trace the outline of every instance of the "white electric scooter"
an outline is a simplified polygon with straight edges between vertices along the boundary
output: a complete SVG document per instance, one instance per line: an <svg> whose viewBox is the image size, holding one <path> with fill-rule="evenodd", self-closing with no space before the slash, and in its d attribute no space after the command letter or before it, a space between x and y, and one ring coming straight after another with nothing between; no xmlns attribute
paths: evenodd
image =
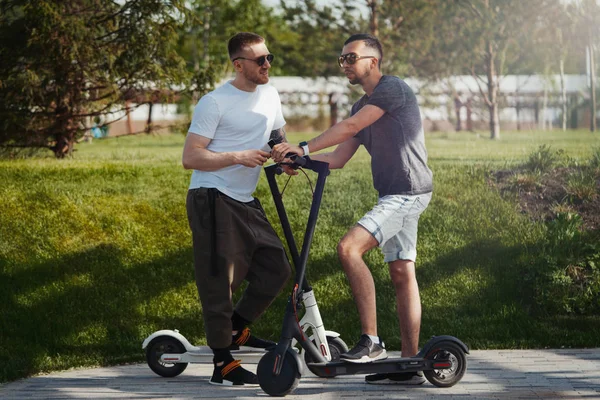
<svg viewBox="0 0 600 400"><path fill-rule="evenodd" d="M182 373L187 367L189 363L196 363L209 364L213 362L213 351L207 346L193 346L180 332L176 330L160 330L153 333L144 340L141 348L146 350L146 357L148 365L152 371L163 377L175 377ZM300 326L306 334L311 333L310 339L321 351L324 357L329 361L339 360L339 355L347 351L348 347L340 337L339 333L325 330L313 291L303 293L303 303L306 311L300 322ZM257 364L267 350L241 346L239 350L231 351L232 356L237 359L241 359L243 363ZM304 354L306 358L309 354Z"/></svg>
<svg viewBox="0 0 600 400"><path fill-rule="evenodd" d="M213 351L207 346L194 346L177 330L161 330L153 333L143 341L142 348L146 350L146 356L149 367L157 374L164 377L175 377L183 372L189 363L212 363ZM312 342L327 361L340 361L339 356L348 351L348 347L337 332L325 330L314 293L306 283L302 295L302 302L305 312L298 324L308 339ZM305 264L308 256L308 250L316 222L316 212L318 212L318 205L313 204L306 229L306 233L301 260L289 224L283 224L285 234L293 261L296 269ZM265 350L241 346L239 350L231 352L233 357L245 363L258 364L259 360L266 354ZM274 171L281 174L281 168L277 165L272 165L266 168L271 191L274 198L278 198L280 193L274 179ZM314 358L302 348L298 348L296 339L292 339L291 347L298 352L302 352L304 363L314 362ZM281 204L276 201L276 205L280 218L287 219Z"/></svg>

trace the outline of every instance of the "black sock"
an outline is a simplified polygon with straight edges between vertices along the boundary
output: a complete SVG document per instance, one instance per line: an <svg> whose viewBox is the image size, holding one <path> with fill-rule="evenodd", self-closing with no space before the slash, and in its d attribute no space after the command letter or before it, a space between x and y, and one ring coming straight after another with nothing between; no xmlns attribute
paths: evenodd
<svg viewBox="0 0 600 400"><path fill-rule="evenodd" d="M214 356L213 361L216 364L220 362L228 363L229 362L233 360L233 358L228 348L220 349L211 348L213 352Z"/></svg>
<svg viewBox="0 0 600 400"><path fill-rule="evenodd" d="M238 332L242 330L252 322L250 321L249 321L240 316L235 310L232 316L232 330L234 331L238 331Z"/></svg>

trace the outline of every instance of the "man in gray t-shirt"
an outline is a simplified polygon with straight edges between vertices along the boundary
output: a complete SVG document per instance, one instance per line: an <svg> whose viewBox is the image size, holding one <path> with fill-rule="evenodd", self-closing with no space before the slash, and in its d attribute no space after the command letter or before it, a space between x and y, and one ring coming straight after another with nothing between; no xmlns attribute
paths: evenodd
<svg viewBox="0 0 600 400"><path fill-rule="evenodd" d="M351 84L360 84L366 93L353 107L351 117L338 123L308 142L303 142L298 146L284 143L274 146L272 158L279 163L290 152L305 155L338 144L333 152L310 156L314 159L330 163L330 168L342 168L362 143L372 157L371 165L374 185L379 194L378 202L341 240L338 246L338 254L350 284L360 316L362 334L357 346L340 356L343 360L355 363L365 363L387 358L385 345L377 333L375 290L373 278L362 256L372 248L379 246L384 254L384 259L389 265L391 279L394 285L400 326L403 358L417 355L421 320L421 304L415 269L418 219L429 203L432 191L432 174L427 165L427 155L420 113L415 95L407 84L397 77L382 75L380 68L383 52L380 42L372 35L358 34L352 36L346 41L338 62ZM368 375L365 380L370 383L422 384L425 380L420 373L396 373Z"/></svg>
<svg viewBox="0 0 600 400"><path fill-rule="evenodd" d="M425 147L421 116L415 95L408 85L399 78L392 76L382 76L377 85L370 96L365 94L352 108L353 116L366 105L373 105L385 111L383 116L370 125L364 128L355 136L372 156L371 163L374 187L379 193L379 197L390 195L406 194L413 195L432 192L432 174L427 165L427 153Z"/></svg>

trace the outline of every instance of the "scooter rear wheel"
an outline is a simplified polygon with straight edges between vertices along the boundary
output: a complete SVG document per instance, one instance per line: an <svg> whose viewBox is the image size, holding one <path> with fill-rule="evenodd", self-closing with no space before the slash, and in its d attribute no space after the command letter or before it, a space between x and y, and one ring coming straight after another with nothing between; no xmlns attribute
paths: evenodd
<svg viewBox="0 0 600 400"><path fill-rule="evenodd" d="M340 361L340 355L348 351L349 350L347 344L339 337L335 337L327 336L327 340L329 347L331 355L331 362ZM318 376L318 369L309 367L309 363L313 362L313 359L309 353L305 351L304 356L305 363L306 363L309 370L314 374ZM327 378L332 378L336 376L327 376ZM313 339L313 344L317 345L316 344Z"/></svg>
<svg viewBox="0 0 600 400"><path fill-rule="evenodd" d="M438 369L422 371L429 382L438 387L451 387L460 381L466 372L467 366L466 355L462 348L453 342L448 341L444 341L435 346L425 357L427 360L448 360L448 366Z"/></svg>
<svg viewBox="0 0 600 400"><path fill-rule="evenodd" d="M284 396L292 392L298 386L301 375L296 357L298 357L296 353L292 350L288 350L284 359L280 374L277 376L273 373L276 362L277 355L275 351L270 351L261 358L257 367L257 375L260 386L266 393L272 396Z"/></svg>
<svg viewBox="0 0 600 400"><path fill-rule="evenodd" d="M160 336L153 339L146 348L146 356L148 365L153 372L163 377L174 377L179 375L187 368L188 364L186 363L166 363L161 360L161 356L166 353L173 354L181 354L186 352L184 345L178 340L169 336Z"/></svg>

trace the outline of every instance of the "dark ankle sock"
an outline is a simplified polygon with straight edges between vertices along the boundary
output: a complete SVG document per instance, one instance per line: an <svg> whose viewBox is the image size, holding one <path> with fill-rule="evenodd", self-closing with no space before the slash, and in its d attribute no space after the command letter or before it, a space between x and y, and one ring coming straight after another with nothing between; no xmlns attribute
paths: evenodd
<svg viewBox="0 0 600 400"><path fill-rule="evenodd" d="M232 330L240 332L239 331L243 330L246 326L250 325L251 321L249 321L240 316L235 310L232 316Z"/></svg>
<svg viewBox="0 0 600 400"><path fill-rule="evenodd" d="M220 362L225 362L225 363L229 362L233 360L233 358L228 348L223 349L219 349L211 348L211 351L212 349L214 355L213 362L216 364Z"/></svg>

